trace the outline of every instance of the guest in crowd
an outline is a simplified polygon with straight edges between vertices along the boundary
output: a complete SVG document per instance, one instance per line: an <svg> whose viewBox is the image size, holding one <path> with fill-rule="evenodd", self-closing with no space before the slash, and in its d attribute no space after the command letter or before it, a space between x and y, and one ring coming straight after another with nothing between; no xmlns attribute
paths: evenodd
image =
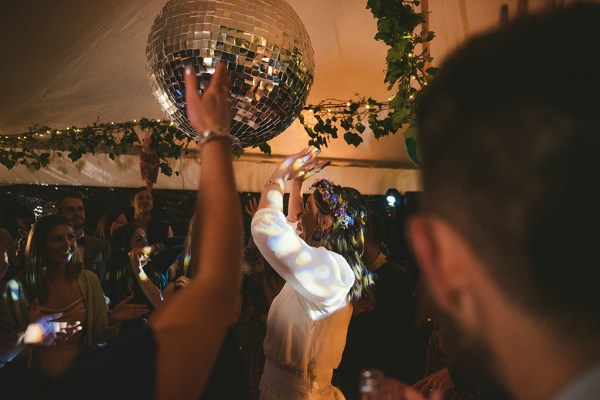
<svg viewBox="0 0 600 400"><path fill-rule="evenodd" d="M65 372L74 360L86 349L92 349L116 336L121 321L140 316L147 312L147 307L127 304L128 299L119 304L109 314L105 301L104 295L97 277L94 273L83 269L76 248L75 232L72 225L65 217L54 214L40 218L34 225L29 235L26 251L26 261L23 275L7 283L3 288L0 306L0 335L4 341L14 338L15 333L24 330L29 323L37 321L44 314L62 313L61 321L71 323L82 321L83 330L68 341L54 346L36 348L21 355L22 361L32 368L50 376L58 376Z"/></svg>
<svg viewBox="0 0 600 400"><path fill-rule="evenodd" d="M168 273L168 285L163 291L164 298L168 297L179 289L187 286L197 269L191 268L193 254L192 247L195 243L194 238L196 227L196 219L193 215L188 224L188 230L184 242L183 252L179 258L170 266Z"/></svg>
<svg viewBox="0 0 600 400"><path fill-rule="evenodd" d="M110 245L108 241L90 235L86 235L85 230L86 215L83 198L79 193L71 192L73 193L67 193L61 196L56 203L56 208L59 214L67 218L73 227L77 242L77 247L80 253L84 268L94 271L102 282L110 254Z"/></svg>
<svg viewBox="0 0 600 400"><path fill-rule="evenodd" d="M94 234L95 237L111 242L111 238L115 230L124 225L128 222L125 213L119 210L108 210L104 213L103 213L98 222L97 228Z"/></svg>
<svg viewBox="0 0 600 400"><path fill-rule="evenodd" d="M340 388L348 400L359 398L358 376L362 369L373 368L380 369L386 376L407 381L409 377L408 343L414 317L414 308L415 304L413 295L414 287L412 279L406 270L388 258L384 242L385 234L385 224L383 218L374 210L369 210L368 215L363 259L368 269L374 273L375 283L371 290L373 294L373 306L360 309L356 308L350 322L345 346L340 365L334 372L333 383Z"/></svg>
<svg viewBox="0 0 600 400"><path fill-rule="evenodd" d="M266 262L250 235L244 250L242 268L244 275L242 290L242 306L240 318L235 327L236 337L241 349L244 361L244 366L251 393L253 399L258 400L260 396L259 388L265 362L266 361L263 346L267 328L267 317L269 309L274 298L281 290L286 281ZM258 202L256 197L250 197L244 207L247 215L252 219L258 208Z"/></svg>
<svg viewBox="0 0 600 400"><path fill-rule="evenodd" d="M9 269L5 277L6 279L10 279L18 275L24 266L25 260L25 250L28 234L31 227L35 221L35 215L32 209L23 204L17 202L8 206L4 211L4 215L1 226L9 233L15 246L9 246L10 253L8 254L9 260Z"/></svg>
<svg viewBox="0 0 600 400"><path fill-rule="evenodd" d="M600 292L597 287L600 280L598 236L600 192L596 189L600 180L600 145L598 104L600 55L597 39L600 35L600 4L577 4L561 9L528 16L470 40L441 66L441 71L431 83L418 109L419 140L423 185L423 210L409 222L409 235L415 255L438 308L441 321L460 365L470 367L470 377L482 387L489 378L516 399L539 400L543 399L570 400L597 399L600 393ZM577 68L577 81L556 78L575 67L572 57L565 57L564 49L586 63L584 68Z"/></svg>
<svg viewBox="0 0 600 400"><path fill-rule="evenodd" d="M133 222L140 224L146 232L149 243L164 243L166 239L173 236L173 230L168 222L159 218L155 218L153 214L154 204L152 192L146 187L143 187L134 192L131 204L133 208Z"/></svg>
<svg viewBox="0 0 600 400"><path fill-rule="evenodd" d="M158 243L149 245L144 228L139 223L128 223L119 228L114 232L111 244L113 250L108 268L102 285L106 293L113 303L133 294L135 298L150 306L154 302L153 297L144 296L137 282L136 274L132 271L130 254L131 250L137 250L144 255L144 262L142 266L145 274L161 293L166 290L170 292L174 289L169 285L169 275L183 252L186 237L176 236L167 239L166 243Z"/></svg>
<svg viewBox="0 0 600 400"><path fill-rule="evenodd" d="M302 206L301 186L304 178L320 169L316 149L306 149L285 159L275 171L265 185L251 228L254 241L269 264L285 279L286 283L271 305L267 321L267 332L264 344L266 359L260 390L262 399L333 399L342 394L330 384L333 371L339 364L344 346L347 329L352 312L352 302L358 300L371 281L371 275L361 262L367 213L365 201L357 192L343 188L325 179L316 182L299 221L301 236L288 223L283 213L284 179L293 179L288 218L295 222Z"/></svg>
<svg viewBox="0 0 600 400"><path fill-rule="evenodd" d="M224 134L231 125L229 86L226 67L219 65L208 87L202 96L196 94L197 80L192 68L186 69L186 99L188 116L196 131L209 133L200 149L203 165L199 182L196 211L198 235L192 248L198 264L202 266L188 287L156 311L146 326L113 342L83 360L60 381L46 381L37 376L14 370L0 377L3 393L16 394L22 397L54 397L63 399L88 397L105 398L118 396L132 398L198 398L203 392L230 321L239 292L241 280L242 221L238 195L235 186L229 136Z"/></svg>
<svg viewBox="0 0 600 400"><path fill-rule="evenodd" d="M217 400L226 399L251 400L249 386L244 371L244 364L240 348L230 326L226 334L214 367L204 392L200 399L205 400ZM189 224L182 257L175 263L178 267L176 271L182 273L171 280L165 289L161 290L149 279L145 270L149 263L149 257L143 248L133 248L129 253L132 270L142 291L151 302L153 307L157 309L162 306L163 300L174 295L178 291L188 286L191 281L190 276L197 274L202 266L195 262L192 247L196 242L193 236L197 219L193 216ZM231 327L239 318L241 298L231 316L230 325Z"/></svg>
<svg viewBox="0 0 600 400"><path fill-rule="evenodd" d="M131 223L122 226L116 230L112 236L111 246L112 250L111 259L106 272L102 286L105 293L109 300L109 307L111 308L115 306L125 299L130 298L132 303L145 305L150 311L155 308L152 301L145 294L140 286L136 277L132 270L130 258L128 254L132 249L138 249L140 250L148 245L144 229L139 224ZM145 324L147 320L147 315L141 315L137 318L126 322L122 325L121 331L124 333L142 324ZM158 285L161 278L153 272L149 272L149 279L153 279Z"/></svg>

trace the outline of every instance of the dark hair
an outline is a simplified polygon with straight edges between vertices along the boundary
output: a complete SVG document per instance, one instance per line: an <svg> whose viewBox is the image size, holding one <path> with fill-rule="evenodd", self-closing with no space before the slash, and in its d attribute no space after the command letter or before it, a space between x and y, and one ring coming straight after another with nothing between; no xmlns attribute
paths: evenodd
<svg viewBox="0 0 600 400"><path fill-rule="evenodd" d="M368 209L367 220L366 236L371 238L375 243L381 244L384 242L386 233L385 223L383 218L377 211L373 209Z"/></svg>
<svg viewBox="0 0 600 400"><path fill-rule="evenodd" d="M31 223L35 222L35 214L33 210L29 207L21 203L15 202L7 207L4 211L4 217L3 215L1 226L5 228L11 235L13 239L17 238L19 228L16 223L16 218L20 217L23 219L31 221Z"/></svg>
<svg viewBox="0 0 600 400"><path fill-rule="evenodd" d="M84 199L82 194L78 192L72 191L71 192L67 192L62 194L57 200L55 204L56 209L59 213L60 211L60 206L63 201L67 198L73 198L78 199L84 202Z"/></svg>
<svg viewBox="0 0 600 400"><path fill-rule="evenodd" d="M145 186L144 186L134 189L131 193L131 200L134 201L137 194L145 191L149 191L152 196L152 190L149 188Z"/></svg>
<svg viewBox="0 0 600 400"><path fill-rule="evenodd" d="M126 216L125 212L118 210L109 210L104 212L100 218L94 236L110 241L111 239L110 229L114 221L122 215Z"/></svg>
<svg viewBox="0 0 600 400"><path fill-rule="evenodd" d="M103 282L103 287L106 295L110 300L112 305L116 304L133 293L136 283L136 278L131 268L129 256L131 241L137 229L143 229L142 225L135 223L128 223L116 229L111 238L111 256L110 261L107 267Z"/></svg>
<svg viewBox="0 0 600 400"><path fill-rule="evenodd" d="M56 214L50 214L41 217L36 221L29 233L26 249L26 256L25 265L23 271L23 279L25 294L30 302L37 298L41 302L47 299L48 293L48 270L46 250L46 241L52 229L58 225L62 225L73 226L64 216ZM66 273L65 277L68 279L74 279L78 277L83 267L78 249L74 249L73 255L67 264Z"/></svg>
<svg viewBox="0 0 600 400"><path fill-rule="evenodd" d="M443 64L440 73L429 86L418 108L418 140L422 162L424 212L435 213L451 223L465 236L506 295L522 306L572 331L583 329L597 334L600 330L600 293L596 286L600 280L598 230L600 223L600 197L597 186L600 181L599 86L600 53L596 39L600 36L600 5L578 4L569 8L522 19L504 28L473 39ZM583 68L575 67L576 60L584 60ZM572 71L576 71L575 80L565 77Z"/></svg>
<svg viewBox="0 0 600 400"><path fill-rule="evenodd" d="M373 277L362 261L364 250L364 238L367 220L367 209L366 202L360 193L356 189L349 187L342 187L329 182L326 189L317 183L313 186L315 190L313 196L319 212L334 217L334 222L331 228L324 232L320 243L324 248L342 255L349 264L355 275L355 282L349 293L350 300L355 302L364 294L373 282ZM352 224L339 223L340 218L324 198L333 195L346 201L345 211L353 220Z"/></svg>
<svg viewBox="0 0 600 400"><path fill-rule="evenodd" d="M195 263L195 258L193 248L195 242L195 238L198 233L197 228L197 221L194 213L191 217L188 223L188 228L185 240L184 248L181 256L178 261L178 269L181 269L182 274L190 278L194 277L198 272L199 267Z"/></svg>

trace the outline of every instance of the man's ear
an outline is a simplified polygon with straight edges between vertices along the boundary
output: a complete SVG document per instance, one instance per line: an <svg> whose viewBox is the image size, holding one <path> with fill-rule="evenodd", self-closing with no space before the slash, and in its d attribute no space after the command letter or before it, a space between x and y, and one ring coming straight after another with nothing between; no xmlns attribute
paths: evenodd
<svg viewBox="0 0 600 400"><path fill-rule="evenodd" d="M470 284L468 273L470 266L466 263L473 262L470 249L461 234L444 220L435 216L421 215L410 218L408 225L408 236L415 257L420 269L425 277L428 287L438 307L454 314L461 314L471 308L472 303L468 288Z"/></svg>

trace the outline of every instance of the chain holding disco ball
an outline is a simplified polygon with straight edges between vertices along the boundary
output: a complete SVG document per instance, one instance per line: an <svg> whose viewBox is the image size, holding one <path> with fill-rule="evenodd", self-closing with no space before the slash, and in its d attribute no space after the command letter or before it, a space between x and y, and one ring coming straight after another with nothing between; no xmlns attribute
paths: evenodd
<svg viewBox="0 0 600 400"><path fill-rule="evenodd" d="M232 126L231 133L240 139L242 147L256 146L273 138L285 130L299 114L306 101L314 76L314 54L308 34L298 15L285 0L169 0L154 21L148 39L146 51L147 60L146 69L154 96L169 119L181 130L194 139L198 137L188 121L185 108L184 70L187 65L193 65L198 75L199 91L203 92L217 64L225 63L230 77L232 102Z"/></svg>

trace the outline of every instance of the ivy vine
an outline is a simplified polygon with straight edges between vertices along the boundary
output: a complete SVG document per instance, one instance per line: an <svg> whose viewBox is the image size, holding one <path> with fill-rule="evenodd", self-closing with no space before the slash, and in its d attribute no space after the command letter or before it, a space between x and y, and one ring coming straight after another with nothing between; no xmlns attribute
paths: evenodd
<svg viewBox="0 0 600 400"><path fill-rule="evenodd" d="M395 89L395 94L386 102L380 102L370 98L360 98L348 101L327 99L315 105L306 105L299 121L304 125L309 137L309 144L319 147L326 146L330 140L338 138L338 125L345 131L343 137L348 144L356 146L363 142L362 136L367 122L376 139L396 133L403 128L407 128L404 133L408 154L415 164L419 164L415 134L415 106L422 90L438 69L430 66L432 60L426 44L435 37L434 31L425 30L426 15L416 9L421 3L417 0L367 0L367 7L377 20L377 33L374 39L382 41L389 46L386 58L387 69L384 82L388 83L388 90Z"/></svg>
<svg viewBox="0 0 600 400"><path fill-rule="evenodd" d="M389 45L386 58L386 74L384 82L388 83L388 90L396 89L394 95L384 102L355 94L355 99L346 100L326 99L317 104L306 105L298 117L308 133L308 144L320 148L338 137L338 130L342 130L344 139L349 145L360 146L367 124L377 139L386 136L395 134L403 128L408 153L412 161L418 165L418 157L415 136L415 105L422 90L438 69L429 66L432 60L425 44L434 38L434 32L419 27L426 27L426 14L416 11L421 2L417 0L367 0L367 7L377 20L377 33L374 38ZM74 126L61 130L43 126L30 127L27 133L0 136L0 163L9 169L21 164L39 170L50 163L51 151L56 151L59 157L68 151L69 160L75 162L87 153L105 152L112 159L123 154L130 154L136 151L135 146L141 145L137 129L151 132L151 147L158 153L160 171L167 176L179 175L179 171L173 171L167 159L178 159L188 152L188 147L192 139L179 130L170 121L142 118L139 122L105 123L96 122L91 126L80 128ZM268 143L256 145L263 153L270 155L271 149Z"/></svg>
<svg viewBox="0 0 600 400"><path fill-rule="evenodd" d="M177 159L188 153L188 148L192 139L176 128L173 123L163 120L143 118L139 121L135 121L119 123L95 123L91 126L80 128L74 126L61 130L51 128L47 126L36 126L29 128L28 132L16 135L6 135L0 137L0 163L9 169L17 165L24 165L38 170L48 165L50 161L51 152L55 151L57 156L62 157L64 152L68 152L67 156L72 162L76 162L86 153L96 154L96 152L108 153L109 158L113 160L120 155L135 153L135 145L141 145L137 129L150 132L150 146L158 153L160 171L169 177L174 173L179 176L179 171L173 171L168 162L170 158Z"/></svg>

